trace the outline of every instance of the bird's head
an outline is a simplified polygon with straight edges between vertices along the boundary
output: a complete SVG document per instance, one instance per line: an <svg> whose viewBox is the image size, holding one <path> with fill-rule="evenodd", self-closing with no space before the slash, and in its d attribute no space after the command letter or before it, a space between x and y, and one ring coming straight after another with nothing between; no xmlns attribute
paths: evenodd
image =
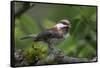
<svg viewBox="0 0 100 68"><path fill-rule="evenodd" d="M57 22L59 23L54 26L58 29L68 30L66 31L68 31L70 27L71 28L70 22L68 20L64 19Z"/></svg>

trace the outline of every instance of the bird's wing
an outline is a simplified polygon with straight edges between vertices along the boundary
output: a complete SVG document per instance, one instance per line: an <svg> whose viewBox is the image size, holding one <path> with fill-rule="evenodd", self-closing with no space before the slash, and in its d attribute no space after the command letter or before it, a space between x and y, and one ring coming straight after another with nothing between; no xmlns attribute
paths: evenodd
<svg viewBox="0 0 100 68"><path fill-rule="evenodd" d="M20 38L21 39L33 39L35 41L47 40L51 38L61 38L62 37L57 31L53 30L47 30L45 31L35 35L27 35Z"/></svg>
<svg viewBox="0 0 100 68"><path fill-rule="evenodd" d="M39 33L37 36L37 40L41 39L45 39L54 38L60 38L59 34L55 33L57 32L49 31L44 31L46 32Z"/></svg>

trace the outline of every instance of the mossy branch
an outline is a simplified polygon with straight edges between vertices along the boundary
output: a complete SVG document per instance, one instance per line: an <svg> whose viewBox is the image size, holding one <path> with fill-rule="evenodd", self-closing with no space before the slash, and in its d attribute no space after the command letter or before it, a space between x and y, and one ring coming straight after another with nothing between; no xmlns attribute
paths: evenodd
<svg viewBox="0 0 100 68"><path fill-rule="evenodd" d="M63 64L76 63L80 63L91 62L95 62L96 60L96 58L91 59L93 60L82 59L71 57L70 57L65 54L63 53L65 52L63 52L59 49L55 47L51 50L50 51L46 57L45 58L39 59L38 56L33 57L36 59L32 60L31 58L31 61L35 61L30 63L25 56L25 55L22 50L19 50L15 51L15 59L16 61L15 66L23 66L36 65L34 66L39 65L45 65L58 64Z"/></svg>

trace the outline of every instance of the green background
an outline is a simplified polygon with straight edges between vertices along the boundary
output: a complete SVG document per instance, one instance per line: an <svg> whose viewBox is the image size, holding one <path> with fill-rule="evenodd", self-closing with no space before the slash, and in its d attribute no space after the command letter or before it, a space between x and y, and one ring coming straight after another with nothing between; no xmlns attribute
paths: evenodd
<svg viewBox="0 0 100 68"><path fill-rule="evenodd" d="M47 4L35 3L35 5L34 6L30 8L19 17L15 17L15 49L19 49L30 50L31 53L31 48L33 44L32 40L20 40L20 37L31 34L38 34L40 32L44 31L46 29L52 28L59 20L64 19L68 19L71 23L70 36L57 46L59 48L63 50L68 56L81 58L92 59L94 57L96 57L97 43L97 26L96 22L97 16L96 17L97 11L95 10L97 10L96 6L85 6L69 5L65 5L51 4ZM40 52L45 52L47 49L47 45L41 42L38 43L37 42L35 47L36 47L43 51L38 51ZM19 7L22 5L17 5L17 7Z"/></svg>

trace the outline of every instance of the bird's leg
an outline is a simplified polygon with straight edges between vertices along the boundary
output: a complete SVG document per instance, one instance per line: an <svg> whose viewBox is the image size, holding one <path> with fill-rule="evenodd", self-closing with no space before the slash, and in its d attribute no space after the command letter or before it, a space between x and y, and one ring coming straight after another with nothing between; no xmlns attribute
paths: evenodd
<svg viewBox="0 0 100 68"><path fill-rule="evenodd" d="M53 52L55 48L54 44L53 43L49 43L48 46L48 52L49 54Z"/></svg>
<svg viewBox="0 0 100 68"><path fill-rule="evenodd" d="M54 54L55 55L59 53L60 52L62 51L54 45L56 44L50 43L48 45L48 54Z"/></svg>

